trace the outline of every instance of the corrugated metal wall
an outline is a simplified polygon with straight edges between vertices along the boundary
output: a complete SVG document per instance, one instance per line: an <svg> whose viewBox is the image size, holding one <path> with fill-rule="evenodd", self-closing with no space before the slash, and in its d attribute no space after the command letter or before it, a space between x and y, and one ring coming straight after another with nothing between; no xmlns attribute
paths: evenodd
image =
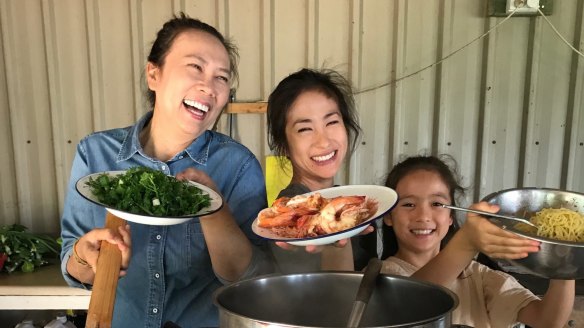
<svg viewBox="0 0 584 328"><path fill-rule="evenodd" d="M173 13L182 10L207 22L236 39L241 55L238 101L264 100L280 79L303 66L335 68L347 74L359 91L357 102L364 135L357 150L338 178L339 183L377 184L401 155L424 153L450 153L458 160L466 185L471 186L469 201L497 190L519 186L552 187L584 192L584 61L564 44L541 17L512 17L485 38L479 40L441 63L397 83L387 83L412 73L443 58L489 30L505 18L487 16L486 0L113 0L0 0L0 224L19 222L38 232L57 232L69 170L77 141L92 131L128 125L145 112L141 85L145 58L157 30ZM249 146L261 160L268 154L264 114L241 114L233 118L233 130L225 116L218 127ZM555 0L550 20L574 47L582 49L584 2L580 0Z"/></svg>

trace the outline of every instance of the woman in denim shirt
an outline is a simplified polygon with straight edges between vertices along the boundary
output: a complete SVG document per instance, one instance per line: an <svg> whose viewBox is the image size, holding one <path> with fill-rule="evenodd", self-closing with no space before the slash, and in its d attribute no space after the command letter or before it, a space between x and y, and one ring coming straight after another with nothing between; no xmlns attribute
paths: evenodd
<svg viewBox="0 0 584 328"><path fill-rule="evenodd" d="M251 232L251 223L259 211L265 207L266 194L263 173L258 161L247 148L226 136L210 130L227 102L232 82L237 79L237 50L213 27L181 14L165 23L151 49L145 71L149 101L154 110L144 115L134 126L93 133L80 141L73 164L62 220L62 273L71 286L90 288L94 278L100 242L104 240L118 245L122 255L121 278L118 283L112 327L160 327L168 320L185 327L218 326L218 311L212 303L212 293L223 284L269 272L271 267L262 241ZM115 231L102 228L105 222L105 209L82 199L75 189L75 181L91 173L113 170L124 170L136 166L150 167L171 175L199 182L222 194L225 204L220 211L179 225L155 226L132 223Z"/></svg>

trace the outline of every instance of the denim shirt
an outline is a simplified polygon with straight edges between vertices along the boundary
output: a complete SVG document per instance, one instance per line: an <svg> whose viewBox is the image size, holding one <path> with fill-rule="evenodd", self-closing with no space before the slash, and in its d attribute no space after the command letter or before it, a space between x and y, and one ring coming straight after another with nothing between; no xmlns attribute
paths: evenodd
<svg viewBox="0 0 584 328"><path fill-rule="evenodd" d="M248 149L227 136L207 130L182 152L167 162L162 162L145 154L139 142L139 132L152 117L150 111L133 126L94 133L86 137L78 144L69 182L61 224L63 245L61 255L63 276L69 285L84 288L91 288L80 283L67 273L66 264L72 253L72 246L76 239L94 228L102 228L105 223L105 209L88 201L78 194L75 188L76 181L87 174L111 170L123 170L136 166L150 167L174 176L190 166L203 171L213 179L240 227L254 245L252 260L242 279L271 272L271 264L267 255L265 242L251 231L251 224L260 210L266 207L266 195L263 173L258 161ZM171 321L183 327L207 327L218 326L218 309L213 305L212 293L226 282L214 273L199 219L195 218L182 224L163 226L144 225L128 222L131 226L132 254L126 276L119 279L117 288L112 327L146 327L159 328L167 321Z"/></svg>

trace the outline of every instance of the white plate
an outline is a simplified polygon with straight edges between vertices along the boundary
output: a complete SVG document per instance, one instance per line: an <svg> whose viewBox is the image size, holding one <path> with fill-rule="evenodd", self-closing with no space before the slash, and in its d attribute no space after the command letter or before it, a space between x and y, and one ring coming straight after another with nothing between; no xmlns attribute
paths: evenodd
<svg viewBox="0 0 584 328"><path fill-rule="evenodd" d="M211 197L210 206L203 209L196 213L182 216L172 217L165 217L144 215L140 215L119 210L112 208L107 205L100 202L92 192L90 187L85 183L91 178L96 179L99 175L106 174L113 176L124 174L126 171L108 171L106 172L100 172L88 175L78 180L76 184L77 191L86 199L98 205L105 207L107 211L120 218L125 220L148 225L173 225L182 223L192 219L192 218L207 215L215 212L221 209L223 202L220 195L205 185L190 181L187 182L206 192Z"/></svg>
<svg viewBox="0 0 584 328"><path fill-rule="evenodd" d="M287 238L278 235L268 228L262 228L257 226L258 220L256 217L252 225L252 230L261 237L275 241L283 241L296 246L319 245L331 244L339 240L349 238L358 234L362 231L376 219L381 217L389 211L390 211L397 201L397 193L392 189L387 187L374 185L348 185L329 188L305 194L308 195L318 192L322 197L329 198L340 196L345 196L362 195L375 200L378 202L378 209L375 214L365 221L354 227L334 233L316 237L302 238Z"/></svg>

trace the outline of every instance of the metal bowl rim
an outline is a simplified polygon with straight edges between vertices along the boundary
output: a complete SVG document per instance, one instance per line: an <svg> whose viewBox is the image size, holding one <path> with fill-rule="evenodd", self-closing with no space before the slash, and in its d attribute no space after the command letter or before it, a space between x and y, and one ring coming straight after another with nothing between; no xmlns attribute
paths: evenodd
<svg viewBox="0 0 584 328"><path fill-rule="evenodd" d="M298 327L298 325L293 325L274 322L268 322L248 317L225 308L218 300L219 295L224 291L231 288L235 288L241 284L252 283L260 280L274 278L279 278L283 279L290 276L319 276L323 275L344 276L363 276L363 272L325 270L321 271L301 273L281 274L275 273L263 275L252 278L246 279L227 285L222 286L213 292L213 302L220 311L224 311L232 315L251 320L259 323L274 324L284 327ZM399 280L403 280L440 290L451 297L453 304L450 310L440 315L415 322L409 323L407 324L422 324L436 321L445 316L452 313L459 306L459 300L457 295L449 289L440 285L416 279L410 277L391 274L386 274L380 273L379 276L385 276ZM387 326L370 326L366 328L381 328ZM301 326L307 328L317 328L319 327ZM401 325L395 327L401 327Z"/></svg>

